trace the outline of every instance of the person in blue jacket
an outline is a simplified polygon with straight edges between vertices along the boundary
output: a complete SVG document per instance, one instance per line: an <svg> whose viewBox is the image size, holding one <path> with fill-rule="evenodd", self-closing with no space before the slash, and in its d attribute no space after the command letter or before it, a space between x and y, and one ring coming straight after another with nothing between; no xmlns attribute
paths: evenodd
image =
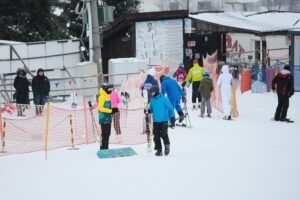
<svg viewBox="0 0 300 200"><path fill-rule="evenodd" d="M153 129L155 148L157 151L155 155L158 156L162 156L162 151L161 138L162 138L164 145L165 149L164 153L167 157L170 151L170 143L168 135L168 120L169 112L174 115L174 110L172 105L169 101L164 95L160 94L159 89L157 86L155 86L151 88L151 90L152 98L150 102L150 112L152 113L153 123Z"/></svg>
<svg viewBox="0 0 300 200"><path fill-rule="evenodd" d="M148 74L145 81L144 82L143 87L142 85L142 90L145 90L143 89L147 90L148 96L148 101L149 103L152 96L150 91L153 86L158 86L158 82L159 81L155 80L154 76L155 74L155 70L153 69L149 69L148 72Z"/></svg>
<svg viewBox="0 0 300 200"><path fill-rule="evenodd" d="M163 74L160 78L161 83L162 93L163 95L167 94L168 99L176 110L179 116L179 123L181 123L183 121L184 117L183 111L181 105L180 107L180 102L181 98L185 96L184 92L183 91L177 83L176 80L164 75Z"/></svg>

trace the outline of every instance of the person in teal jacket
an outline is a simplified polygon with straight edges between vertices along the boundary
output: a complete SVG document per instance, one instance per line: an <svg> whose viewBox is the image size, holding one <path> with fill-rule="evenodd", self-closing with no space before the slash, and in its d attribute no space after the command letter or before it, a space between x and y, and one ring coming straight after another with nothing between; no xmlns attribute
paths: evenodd
<svg viewBox="0 0 300 200"><path fill-rule="evenodd" d="M165 148L164 154L167 156L169 154L170 150L170 143L168 135L168 119L169 114L174 115L174 110L172 105L168 99L164 95L160 94L159 89L157 86L155 86L151 88L151 90L152 98L150 102L150 112L152 113L153 121L153 133L154 137L155 149L157 151L155 155L158 156L162 156L162 149L161 140L162 138Z"/></svg>

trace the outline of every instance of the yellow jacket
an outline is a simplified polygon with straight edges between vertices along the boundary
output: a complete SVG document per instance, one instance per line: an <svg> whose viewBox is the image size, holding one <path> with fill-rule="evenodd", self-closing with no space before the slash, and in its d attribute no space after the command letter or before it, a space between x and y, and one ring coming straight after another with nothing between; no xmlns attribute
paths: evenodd
<svg viewBox="0 0 300 200"><path fill-rule="evenodd" d="M110 95L105 92L101 87L99 91L100 94L98 100L98 107L100 112L105 113L112 113L112 111L110 103Z"/></svg>
<svg viewBox="0 0 300 200"><path fill-rule="evenodd" d="M190 69L188 74L185 80L185 82L188 82L193 81L191 82L197 81L201 81L203 79L203 75L204 71L203 67L202 67L198 64L194 64L192 68Z"/></svg>

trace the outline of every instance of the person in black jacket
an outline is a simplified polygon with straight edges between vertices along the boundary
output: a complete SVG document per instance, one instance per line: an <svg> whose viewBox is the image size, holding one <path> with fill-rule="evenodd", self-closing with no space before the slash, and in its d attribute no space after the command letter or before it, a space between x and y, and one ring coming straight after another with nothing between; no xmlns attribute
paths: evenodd
<svg viewBox="0 0 300 200"><path fill-rule="evenodd" d="M287 113L289 105L289 99L294 93L294 80L293 75L290 74L290 68L287 64L282 71L281 69L279 74L275 76L275 77L272 82L272 88L273 92L277 91L278 100L278 104L275 115L274 120L277 121L284 121L288 122L291 120L287 118Z"/></svg>
<svg viewBox="0 0 300 200"><path fill-rule="evenodd" d="M30 82L27 78L25 69L21 68L19 68L16 73L17 73L17 75L14 80L14 84L13 84L16 91L14 95L16 99L17 108L18 114L18 116L24 116L23 113L25 110L25 109L29 103L29 88Z"/></svg>
<svg viewBox="0 0 300 200"><path fill-rule="evenodd" d="M32 83L32 88L34 100L34 104L36 105L36 115L42 115L43 106L44 106L46 102L49 95L50 89L50 84L49 80L44 74L44 70L40 68L39 70L38 68L37 75L33 78Z"/></svg>

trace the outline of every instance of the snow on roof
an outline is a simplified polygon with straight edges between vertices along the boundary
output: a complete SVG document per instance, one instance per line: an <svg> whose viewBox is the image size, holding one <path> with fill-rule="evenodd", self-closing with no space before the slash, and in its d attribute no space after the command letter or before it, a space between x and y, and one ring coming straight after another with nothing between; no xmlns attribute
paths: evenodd
<svg viewBox="0 0 300 200"><path fill-rule="evenodd" d="M282 26L286 26L294 28L300 28L300 13L284 12L267 12L269 13L265 13L249 15L248 14L247 18L257 21L262 21L266 23L272 24L276 24Z"/></svg>
<svg viewBox="0 0 300 200"><path fill-rule="evenodd" d="M240 14L240 13L229 12L225 13L201 13L194 15L189 15L189 17L198 20L218 25L230 27L240 29L252 31L257 32L274 32L281 31L292 30L299 27L291 26L295 23L297 16L291 15L282 15L277 17L273 16L273 21L272 16L268 17L264 17L259 15L252 15L247 17ZM298 14L298 15L300 19L300 14ZM293 13L288 13L291 14Z"/></svg>
<svg viewBox="0 0 300 200"><path fill-rule="evenodd" d="M0 40L0 45L3 44L12 44L10 45L17 44L26 44L22 42L13 41L5 40Z"/></svg>

